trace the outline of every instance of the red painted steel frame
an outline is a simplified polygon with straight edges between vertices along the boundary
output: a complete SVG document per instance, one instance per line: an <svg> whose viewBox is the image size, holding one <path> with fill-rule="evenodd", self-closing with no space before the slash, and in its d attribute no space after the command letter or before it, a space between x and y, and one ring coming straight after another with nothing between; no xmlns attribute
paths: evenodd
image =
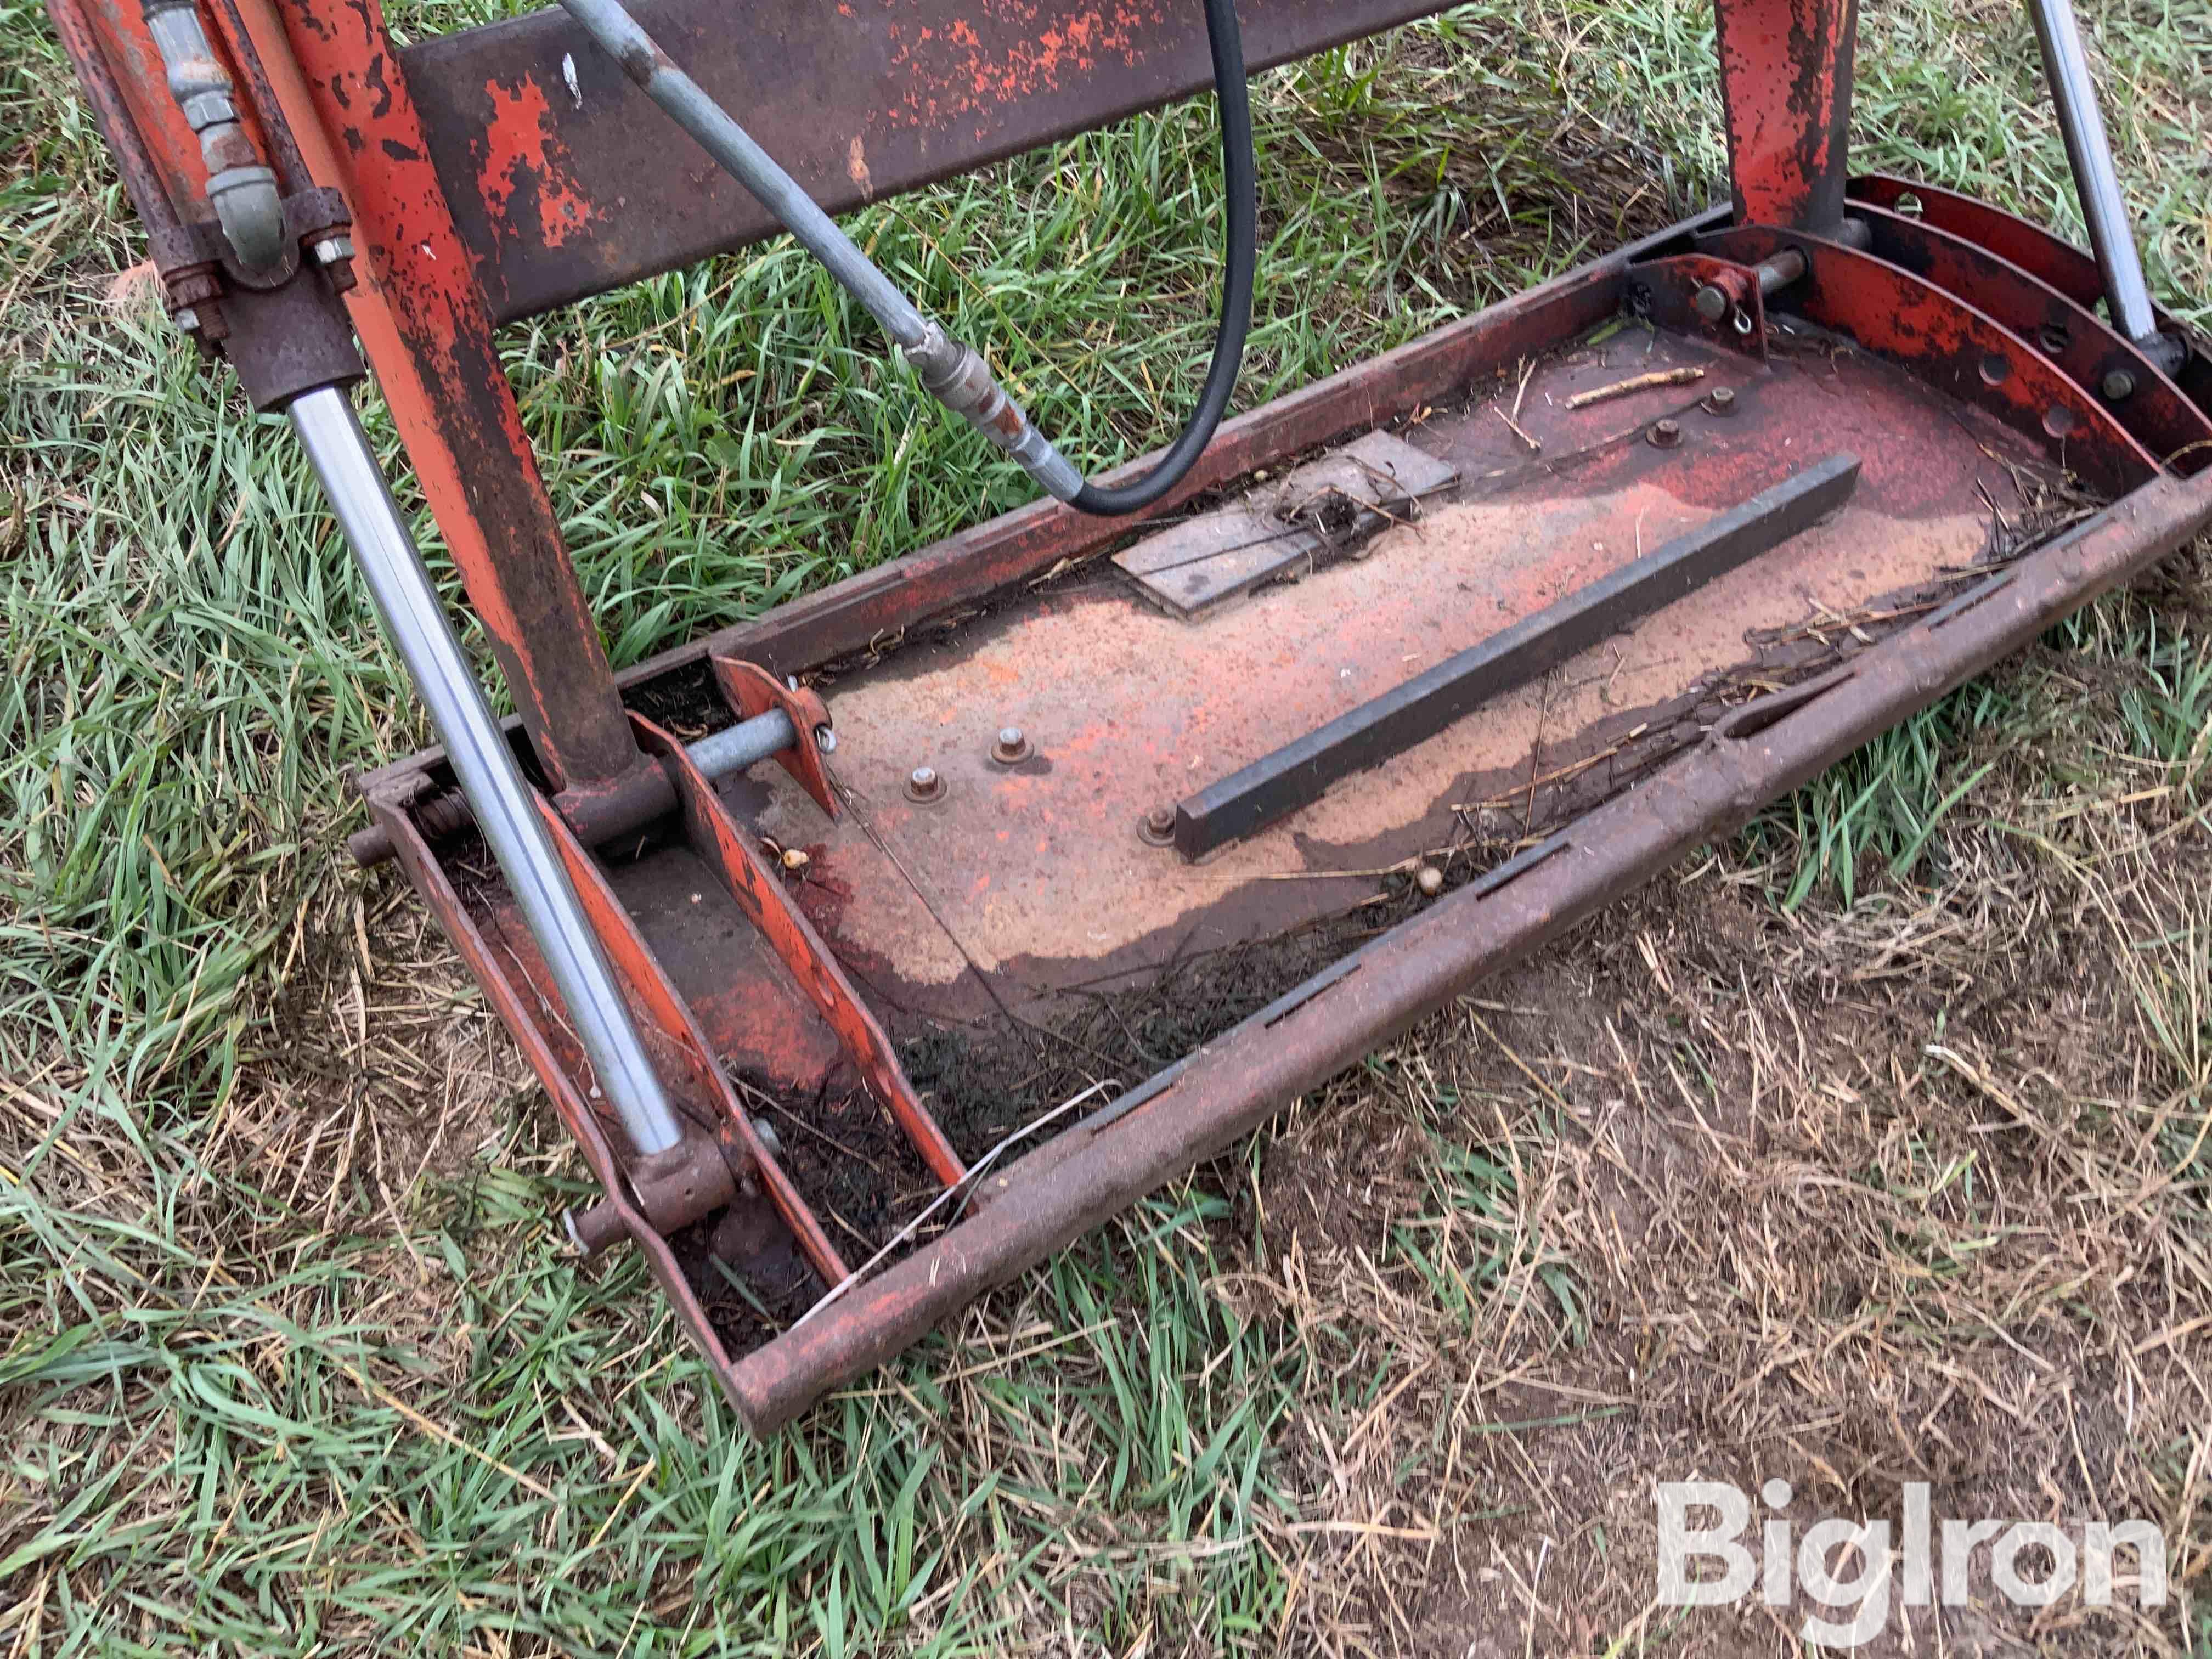
<svg viewBox="0 0 2212 1659"><path fill-rule="evenodd" d="M296 68L276 86L295 129L318 137L317 177L342 189L352 208L362 281L348 299L353 319L422 489L490 641L538 762L556 789L586 797L620 783L641 766L596 625L576 576L492 337L492 321L470 252L456 232L420 121L376 0L319 5L313 0L240 0L250 30Z"/></svg>
<svg viewBox="0 0 2212 1659"><path fill-rule="evenodd" d="M761 1432L1228 1139L1468 983L1512 959L2212 521L2212 470L2185 480L2160 468L2211 430L2202 349L2169 380L2095 318L2095 267L2074 249L1963 198L1923 191L1918 218L1901 216L1899 181L1860 181L1873 234L1866 251L1835 240L1844 210L1855 0L1719 0L1717 20L1736 208L1733 227L1708 216L1231 423L1174 501L1348 431L1378 426L1638 302L1672 326L1701 284L1720 285L1753 326L1727 345L1759 356L1778 313L1814 321L2007 421L2124 499L2007 574L1832 675L1729 715L1689 758L1573 824L1571 849L1493 890L1460 892L1360 951L1301 1004L1209 1044L1153 1099L1100 1132L1079 1127L990 1182L978 1213L839 1304L734 1362L629 1184L629 1150L594 1106L580 1055L532 1014L548 994L534 951L458 884L401 803L426 757L386 770L369 792L373 814L550 1092L618 1216L750 1426ZM696 1017L573 825L647 776L675 790L684 842L768 942L794 987L793 1006L816 1010L939 1183L964 1173L868 1006L727 807L670 734L624 709L620 688L685 670L705 655L728 718L781 707L811 728L821 704L775 678L876 644L1104 547L1123 531L1043 502L623 676L611 674L498 360L494 321L629 279L764 228L720 185L694 224L684 220L684 175L638 178L629 157L680 145L580 43L544 16L397 52L374 0L236 0L314 179L344 190L362 250L351 314L518 702L530 747L568 815L546 808L554 837L678 1105L739 1183L722 1228L739 1261L793 1284L842 1279L846 1264L740 1104ZM1132 11L1116 38L1071 32L1088 9L1047 0L993 19L956 108L886 103L836 156L848 184L823 192L841 204L916 183L1187 89L1194 18ZM1258 58L1288 56L1434 9L1414 0L1247 0ZM790 24L754 64L718 40L717 74L791 78L813 42L845 39L830 21ZM170 195L197 187L189 133L143 87L131 97ZM146 52L126 0L86 0L100 19L133 85ZM721 14L672 0L640 8L656 29L696 48ZM890 90L953 87L918 39L883 67ZM1794 247L1809 268L1789 293L1762 301L1753 266ZM811 750L785 762L825 812L839 803ZM2103 400L2085 376L2137 373L2132 397ZM902 24L878 18L859 40L896 46ZM427 122L408 84L415 64L433 88ZM820 149L825 135L794 120L783 135ZM937 16L948 0L909 0L915 15Z"/></svg>
<svg viewBox="0 0 2212 1659"><path fill-rule="evenodd" d="M1718 0L1715 17L1735 204L1738 222L1814 229L1832 228L1842 218L1847 176L1847 147L1857 10L1856 0Z"/></svg>

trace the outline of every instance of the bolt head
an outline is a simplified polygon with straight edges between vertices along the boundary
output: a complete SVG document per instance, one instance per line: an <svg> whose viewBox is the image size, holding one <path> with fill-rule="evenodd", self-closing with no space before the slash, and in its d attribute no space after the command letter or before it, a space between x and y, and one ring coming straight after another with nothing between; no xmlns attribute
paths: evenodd
<svg viewBox="0 0 2212 1659"><path fill-rule="evenodd" d="M1032 752L1031 745L1019 726L1008 726L1000 729L990 753L992 760L1003 766L1011 766L1027 759Z"/></svg>
<svg viewBox="0 0 2212 1659"><path fill-rule="evenodd" d="M1176 808L1170 803L1151 808L1139 825L1139 837L1151 844L1165 846L1173 842L1177 818Z"/></svg>
<svg viewBox="0 0 2212 1659"><path fill-rule="evenodd" d="M1732 415L1735 411L1737 396L1733 389L1723 386L1716 388L1705 398L1703 405L1706 411L1712 415L1723 416Z"/></svg>
<svg viewBox="0 0 2212 1659"><path fill-rule="evenodd" d="M925 766L915 769L910 775L909 782L915 789L924 792L933 791L939 785L939 777L933 768Z"/></svg>
<svg viewBox="0 0 2212 1659"><path fill-rule="evenodd" d="M930 804L942 799L945 792L945 784L933 768L925 765L913 769L904 787L904 792L908 799L918 804Z"/></svg>
<svg viewBox="0 0 2212 1659"><path fill-rule="evenodd" d="M1654 422L1649 430L1649 441L1653 446L1662 448L1670 448L1677 446L1680 441L1681 429L1679 422L1672 419L1662 419Z"/></svg>
<svg viewBox="0 0 2212 1659"><path fill-rule="evenodd" d="M2103 375L2100 386L2101 393L2107 401L2116 403L2121 402L2130 397L2136 390L2136 381L2132 374L2123 368L2116 368Z"/></svg>

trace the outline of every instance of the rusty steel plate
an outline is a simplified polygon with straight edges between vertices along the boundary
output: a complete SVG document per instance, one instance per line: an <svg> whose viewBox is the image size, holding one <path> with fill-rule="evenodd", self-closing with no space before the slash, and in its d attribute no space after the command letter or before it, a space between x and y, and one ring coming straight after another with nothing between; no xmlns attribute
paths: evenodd
<svg viewBox="0 0 2212 1659"><path fill-rule="evenodd" d="M1519 828L1598 796L1696 732L1681 725L1722 687L1756 685L1785 659L1759 641L1796 634L1799 647L1956 582L1990 548L1992 501L2019 514L2018 483L2048 459L1993 417L1934 394L1887 363L1809 334L1765 367L1737 353L1632 327L1600 345L1565 350L1398 435L1462 472L1421 519L1385 532L1365 553L1190 622L1160 613L1103 563L1035 590L1020 603L823 681L840 742L830 765L848 810L836 824L778 768L762 766L721 786L732 814L763 840L808 854L793 897L896 1036L992 1018L1003 1008L1048 1022L1060 994L1146 975L1173 959L1274 933L1372 896L1377 868L1465 840L1476 817ZM1863 458L1862 483L1841 512L1328 793L1288 818L1194 865L1139 834L1151 810L1237 770L1470 644L1548 606L1842 448ZM781 1091L819 1089L839 1068L838 1048L690 847L665 837L601 849L614 887L728 1066ZM1666 368L1701 370L1699 379L1572 410L1573 395ZM991 755L1001 727L1020 726L1032 753L1010 767ZM940 799L917 804L903 785L924 764L946 781ZM519 952L528 946L498 902L482 924ZM1678 421L1682 441L1664 450L1645 441L1658 417ZM1516 423L1543 447L1534 456L1500 416L1518 404ZM1719 387L1735 393L1726 416L1704 407Z"/></svg>
<svg viewBox="0 0 2212 1659"><path fill-rule="evenodd" d="M1212 85L1205 27L1198 0L1152 0L1101 7L1085 0L855 0L851 3L732 8L696 0L642 0L632 9L643 27L829 211L841 213L1113 121ZM511 321L761 239L777 228L760 204L679 132L562 12L553 9L416 44L399 53L443 190L496 319ZM1437 0L1240 0L1247 62L1255 72L1443 9Z"/></svg>
<svg viewBox="0 0 2212 1659"><path fill-rule="evenodd" d="M1635 331L1536 368L1528 381L1400 434L1462 470L1462 483L1352 561L1272 587L1196 623L1163 616L1103 569L1051 586L1024 604L836 679L824 688L841 739L832 768L850 797L849 823L835 826L781 778L757 774L731 785L732 805L764 836L811 855L800 902L836 949L898 1016L961 1018L1233 942L1339 908L1373 890L1371 870L1455 840L1458 805L1510 795L1553 768L1668 716L1712 676L1758 665L1753 637L1882 607L1975 563L1990 537L1989 499L2016 506L2012 465L2032 468L2041 457L1994 420L1932 396L1891 368L1856 353L1816 350L1763 371L1742 356ZM1288 819L1193 866L1136 833L1147 814L1243 767L1840 449L1863 458L1861 487L1842 512L1423 743L1345 782ZM1571 395L1667 366L1702 368L1704 379L1571 410ZM1035 753L1010 769L990 758L996 732L1020 726ZM918 805L901 786L922 764L947 781L942 799ZM1666 451L1644 441L1650 422L1677 416L1684 440ZM1520 425L1544 447L1533 458L1499 416L1517 395ZM1705 415L1701 402L1723 385L1736 394L1729 416Z"/></svg>

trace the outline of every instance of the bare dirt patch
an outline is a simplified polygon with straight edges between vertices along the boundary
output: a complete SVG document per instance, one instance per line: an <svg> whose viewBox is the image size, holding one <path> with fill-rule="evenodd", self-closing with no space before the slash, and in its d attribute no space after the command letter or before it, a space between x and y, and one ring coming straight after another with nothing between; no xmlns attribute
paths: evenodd
<svg viewBox="0 0 2212 1659"><path fill-rule="evenodd" d="M1871 1653L2176 1652L2199 1633L2212 1531L2202 1512L2212 1408L2212 1250L2203 1103L2158 1035L2172 942L2211 906L2212 836L2181 821L2129 823L2122 813L2057 882L2048 854L1993 828L1963 840L1972 863L1935 895L1899 892L1815 919L1780 915L1747 873L1713 861L1653 887L1304 1104L1261 1166L1259 1246L1229 1292L1252 1315L1284 1314L1310 1331L1323 1360L1372 1368L1378 1380L1354 1409L1314 1403L1284 1440L1323 1529L1299 1562L1295 1623L1330 1650L1474 1655L1796 1651L1806 1614L1844 1618L1797 1593L1790 1606L1682 1610L1656 1606L1656 1482L1700 1480L1792 1488L1766 1519L1888 1521L1899 1539L1907 1483L1926 1483L1934 1516L2059 1522L2148 1517L2166 1530L2175 1595L2162 1612L2083 1607L2076 1592L2040 1613L2005 1604L1977 1554L1966 1606L1891 1610ZM1438 1180L1455 1168L1492 1170L1489 1182Z"/></svg>

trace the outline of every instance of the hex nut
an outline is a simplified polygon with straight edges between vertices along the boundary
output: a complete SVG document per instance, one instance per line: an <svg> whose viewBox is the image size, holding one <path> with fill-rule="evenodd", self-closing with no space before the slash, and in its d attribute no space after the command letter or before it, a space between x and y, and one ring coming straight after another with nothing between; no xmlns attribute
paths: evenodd
<svg viewBox="0 0 2212 1659"><path fill-rule="evenodd" d="M1716 387L1704 400L1702 406L1707 414L1723 417L1733 415L1736 408L1736 394L1731 387Z"/></svg>
<svg viewBox="0 0 2212 1659"><path fill-rule="evenodd" d="M1649 441L1656 447L1666 449L1676 447L1681 440L1681 428L1677 421L1671 419L1662 419L1653 422L1648 432Z"/></svg>
<svg viewBox="0 0 2212 1659"><path fill-rule="evenodd" d="M1139 836L1150 844L1158 846L1172 845L1177 818L1176 808L1170 804L1152 808L1139 823Z"/></svg>

